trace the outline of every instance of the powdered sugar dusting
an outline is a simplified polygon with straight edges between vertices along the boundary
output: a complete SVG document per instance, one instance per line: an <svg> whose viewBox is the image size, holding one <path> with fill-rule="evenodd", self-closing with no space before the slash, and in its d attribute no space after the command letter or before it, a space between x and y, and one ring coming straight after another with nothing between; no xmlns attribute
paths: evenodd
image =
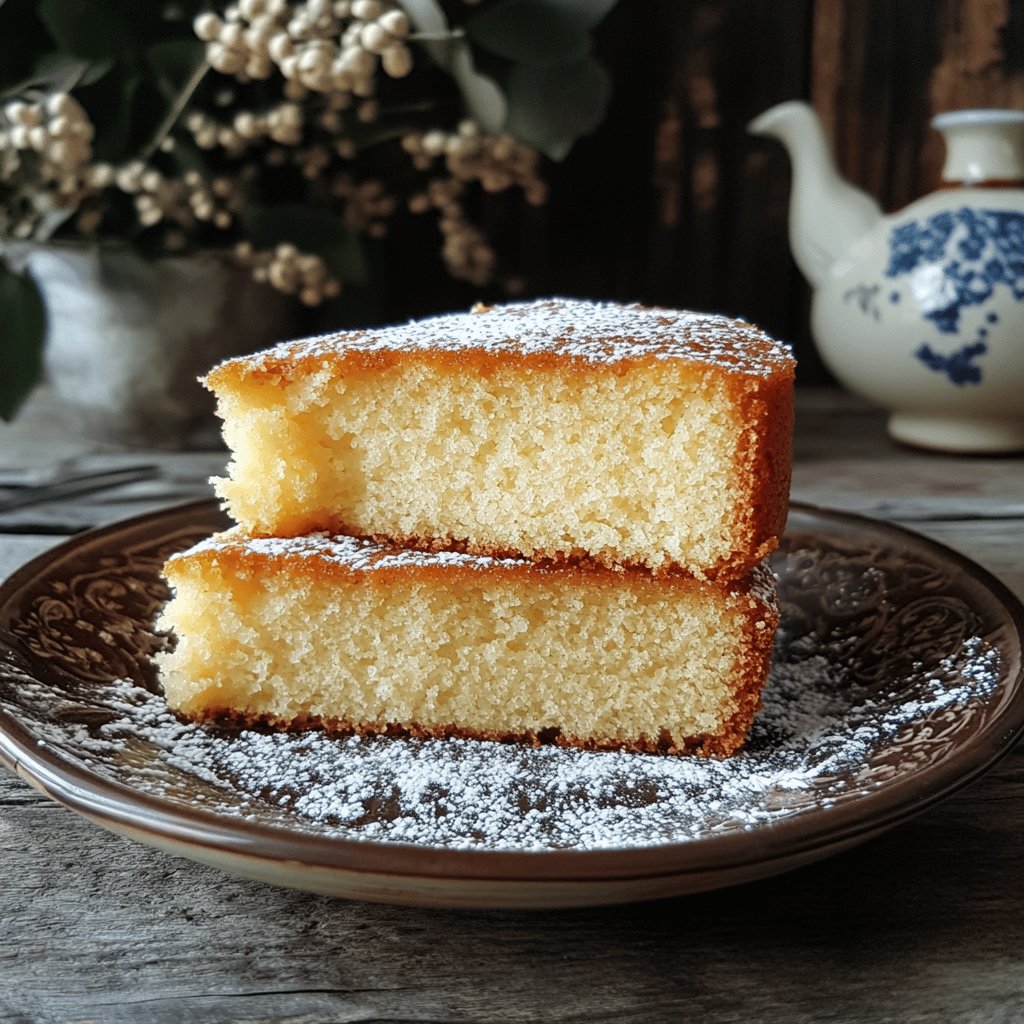
<svg viewBox="0 0 1024 1024"><path fill-rule="evenodd" d="M183 562L196 557L230 555L242 559L267 559L311 560L332 565L351 573L399 570L458 568L482 571L502 568L541 573L559 573L559 568L520 557L495 557L448 550L424 551L342 534L315 533L293 537L252 537L238 526L200 541L188 550L171 557L170 564ZM747 590L760 604L773 608L777 606L777 594L771 570L766 561L756 565L749 576L723 584L738 593ZM592 566L595 572L606 572L601 566ZM642 570L636 570L639 575L646 575Z"/></svg>
<svg viewBox="0 0 1024 1024"><path fill-rule="evenodd" d="M999 648L977 635L965 638L956 652L926 669L922 666L880 688L863 686L830 646L804 634L793 639L783 634L747 750L725 761L517 746L467 740L419 741L395 738L332 739L320 733L286 734L244 730L231 733L178 722L159 695L126 680L97 687L87 709L76 696L74 711L61 692L27 677L18 684L17 713L41 742L53 744L98 774L172 801L312 834L457 849L522 850L630 848L680 842L733 831L748 830L869 794L893 777L922 769L950 752L949 738L982 707L998 687L1002 660Z"/></svg>
<svg viewBox="0 0 1024 1024"><path fill-rule="evenodd" d="M225 363L248 372L278 372L291 363L329 359L350 352L480 351L520 356L549 355L595 363L613 363L637 358L678 359L712 365L763 378L794 362L789 349L750 324L720 315L568 299L552 299L479 308L469 313L455 313L386 328L330 334L281 344L267 351Z"/></svg>
<svg viewBox="0 0 1024 1024"><path fill-rule="evenodd" d="M501 558L450 551L423 551L382 544L370 539L338 534L316 533L294 537L251 537L239 528L233 528L200 542L184 553L173 557L172 561L206 554L217 555L230 552L238 555L277 558L314 559L334 564L353 572L369 572L383 570L434 567L461 567L486 570L497 566L526 567L533 565L527 558Z"/></svg>

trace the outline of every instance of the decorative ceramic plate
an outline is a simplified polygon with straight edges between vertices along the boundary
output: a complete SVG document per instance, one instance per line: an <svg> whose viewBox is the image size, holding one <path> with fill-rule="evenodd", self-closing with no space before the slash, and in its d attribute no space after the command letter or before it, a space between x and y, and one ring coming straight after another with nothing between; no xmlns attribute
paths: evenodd
<svg viewBox="0 0 1024 1024"><path fill-rule="evenodd" d="M162 849L269 882L368 900L447 906L559 906L606 903L694 892L774 874L861 842L924 809L981 773L1013 745L1024 725L1021 643L1024 609L1000 583L961 556L910 532L859 517L795 505L775 567L784 615L771 676L746 751L724 761L576 751L458 740L361 739L209 728L179 722L167 711L150 659L168 641L154 631L154 619L167 594L159 572L165 558L226 524L213 502L153 514L77 537L27 564L0 589L0 759L42 791L101 825Z"/></svg>

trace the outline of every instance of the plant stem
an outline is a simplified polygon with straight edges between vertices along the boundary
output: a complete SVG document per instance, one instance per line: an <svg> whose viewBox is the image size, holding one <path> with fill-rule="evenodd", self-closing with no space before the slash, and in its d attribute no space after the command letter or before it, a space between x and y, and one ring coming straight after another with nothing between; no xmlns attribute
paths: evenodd
<svg viewBox="0 0 1024 1024"><path fill-rule="evenodd" d="M155 153L160 145L169 134L193 94L211 67L204 59L197 66L168 111L149 144L140 153L138 158L145 162Z"/></svg>
<svg viewBox="0 0 1024 1024"><path fill-rule="evenodd" d="M413 41L431 42L436 41L451 41L463 38L466 34L463 28L454 28L447 32L436 33L424 32L412 33L406 36L406 40Z"/></svg>

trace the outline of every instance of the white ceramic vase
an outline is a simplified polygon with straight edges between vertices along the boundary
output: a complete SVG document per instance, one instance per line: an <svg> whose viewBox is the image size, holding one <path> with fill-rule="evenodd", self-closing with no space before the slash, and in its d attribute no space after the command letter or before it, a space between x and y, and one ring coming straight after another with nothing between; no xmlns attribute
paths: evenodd
<svg viewBox="0 0 1024 1024"><path fill-rule="evenodd" d="M56 399L55 410L68 427L96 439L118 443L179 447L199 425L212 419L213 400L196 378L223 358L262 348L287 334L288 300L216 255L146 259L126 247L52 245L7 247L4 254L17 266L27 267L41 290L46 309L47 331L44 353L45 377Z"/></svg>

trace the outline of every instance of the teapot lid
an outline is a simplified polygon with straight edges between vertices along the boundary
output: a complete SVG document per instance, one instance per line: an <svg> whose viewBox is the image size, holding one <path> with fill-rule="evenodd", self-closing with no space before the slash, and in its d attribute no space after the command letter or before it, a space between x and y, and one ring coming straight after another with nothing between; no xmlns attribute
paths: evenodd
<svg viewBox="0 0 1024 1024"><path fill-rule="evenodd" d="M943 134L947 147L947 154L942 173L943 181L965 184L976 184L984 182L1024 182L1024 111L1004 109L967 109L941 113L932 118L932 126Z"/></svg>

